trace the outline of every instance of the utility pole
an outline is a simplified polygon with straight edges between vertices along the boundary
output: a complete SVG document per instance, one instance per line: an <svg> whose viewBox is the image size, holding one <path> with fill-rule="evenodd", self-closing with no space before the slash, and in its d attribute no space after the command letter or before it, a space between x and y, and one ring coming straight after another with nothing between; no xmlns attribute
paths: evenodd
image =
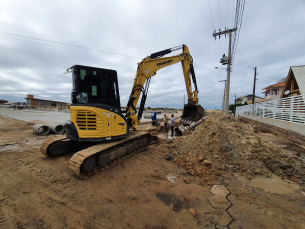
<svg viewBox="0 0 305 229"><path fill-rule="evenodd" d="M225 82L224 91L223 99L222 104L222 112L224 112L224 105L225 101L226 87L226 81L228 80L222 80L218 82Z"/></svg>
<svg viewBox="0 0 305 229"><path fill-rule="evenodd" d="M220 31L220 29L218 33L217 34L214 30L213 36L215 37L215 40L218 35L220 39L220 35L229 33L229 42L228 55L227 72L226 92L225 103L225 115L228 115L229 101L229 95L230 81L231 63L231 46L232 32L234 32L238 29L236 28L232 28L234 29L229 29L224 31Z"/></svg>
<svg viewBox="0 0 305 229"><path fill-rule="evenodd" d="M235 95L234 106L236 106L236 93Z"/></svg>
<svg viewBox="0 0 305 229"><path fill-rule="evenodd" d="M254 104L255 98L255 93L256 79L256 73L257 67L255 67L254 70L255 71L254 76L253 92L252 103L253 104Z"/></svg>

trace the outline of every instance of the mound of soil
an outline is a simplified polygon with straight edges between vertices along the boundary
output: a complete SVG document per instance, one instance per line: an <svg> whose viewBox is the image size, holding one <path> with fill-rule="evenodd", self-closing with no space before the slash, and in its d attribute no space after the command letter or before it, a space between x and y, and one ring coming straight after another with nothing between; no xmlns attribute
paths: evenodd
<svg viewBox="0 0 305 229"><path fill-rule="evenodd" d="M242 174L251 179L253 175L262 175L270 177L273 173L283 178L287 178L294 176L305 181L305 166L303 161L295 155L289 155L285 153L278 147L272 143L260 137L256 131L254 126L242 122L231 116L226 116L220 113L214 115L201 124L196 130L187 135L180 138L175 144L173 155L175 162L187 168L189 173L193 175L204 176L207 181L213 180L214 176L221 175L222 171L233 172L237 172Z"/></svg>

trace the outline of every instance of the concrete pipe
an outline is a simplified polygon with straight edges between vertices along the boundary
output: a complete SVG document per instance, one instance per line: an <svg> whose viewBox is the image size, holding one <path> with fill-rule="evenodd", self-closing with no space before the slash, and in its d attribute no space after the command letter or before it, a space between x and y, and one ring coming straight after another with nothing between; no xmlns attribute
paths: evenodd
<svg viewBox="0 0 305 229"><path fill-rule="evenodd" d="M33 131L40 135L46 135L50 132L50 128L48 126L40 124L35 124L33 127Z"/></svg>
<svg viewBox="0 0 305 229"><path fill-rule="evenodd" d="M64 126L60 124L47 124L47 125L53 133L60 134L64 132L65 130Z"/></svg>
<svg viewBox="0 0 305 229"><path fill-rule="evenodd" d="M192 122L190 121L186 123L190 125L186 126L182 126L175 128L175 131L177 135L182 136L185 132L190 130L194 128L200 124L206 119L210 116L207 116L201 119L196 122Z"/></svg>
<svg viewBox="0 0 305 229"><path fill-rule="evenodd" d="M151 113L147 113L149 114L144 114L144 118L149 119L151 119L151 116L154 114Z"/></svg>

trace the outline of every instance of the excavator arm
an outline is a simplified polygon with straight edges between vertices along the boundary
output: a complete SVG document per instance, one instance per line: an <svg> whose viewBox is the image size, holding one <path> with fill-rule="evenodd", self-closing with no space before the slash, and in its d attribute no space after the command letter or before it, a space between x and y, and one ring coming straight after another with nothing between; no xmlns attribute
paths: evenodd
<svg viewBox="0 0 305 229"><path fill-rule="evenodd" d="M139 63L136 75L132 89L127 106L127 112L128 126L134 130L136 130L142 116L143 111L151 78L152 76L156 75L156 72L161 69L167 67L176 63L181 62L182 66L188 98L188 104L198 105L198 91L193 65L193 60L186 45L182 45L174 48L164 50L150 55L145 58ZM183 49L182 53L174 56L168 57L163 57L163 56L179 49ZM142 93L142 97L139 110L137 112L136 106ZM194 85L195 90L193 92L192 85L192 80Z"/></svg>

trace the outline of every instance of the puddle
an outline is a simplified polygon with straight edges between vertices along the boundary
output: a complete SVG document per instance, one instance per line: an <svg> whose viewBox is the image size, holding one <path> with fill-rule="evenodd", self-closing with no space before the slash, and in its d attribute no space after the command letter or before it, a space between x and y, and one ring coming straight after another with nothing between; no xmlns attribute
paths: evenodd
<svg viewBox="0 0 305 229"><path fill-rule="evenodd" d="M174 195L169 195L161 193L157 193L156 195L158 199L159 199L165 204L169 206L170 206L170 205L175 203L176 204L181 208L179 209L189 209L191 207L190 204L183 199L184 200L176 199L178 198Z"/></svg>
<svg viewBox="0 0 305 229"><path fill-rule="evenodd" d="M17 144L12 144L10 145L5 145L0 147L0 152L3 151L8 151L19 148L21 147Z"/></svg>
<svg viewBox="0 0 305 229"><path fill-rule="evenodd" d="M27 129L0 129L0 131L18 131L25 130Z"/></svg>
<svg viewBox="0 0 305 229"><path fill-rule="evenodd" d="M260 134L261 137L267 140L268 140L284 150L284 152L290 153L287 151L289 151L294 154L297 155L301 154L305 155L305 148L302 147L294 143L294 142L284 138L277 136L275 136L271 134L263 133L265 134Z"/></svg>
<svg viewBox="0 0 305 229"><path fill-rule="evenodd" d="M287 146L282 148L284 148L284 149L292 151L299 153L305 154L305 149L302 147L295 144L292 144Z"/></svg>
<svg viewBox="0 0 305 229"><path fill-rule="evenodd" d="M260 177L256 177L252 179L249 185L249 186L256 187L260 188L266 191L268 191L272 193L284 194L288 193L292 193L297 190L299 189L299 185L298 185L291 181L287 180L283 180L279 177L275 175L273 175L272 178Z"/></svg>

